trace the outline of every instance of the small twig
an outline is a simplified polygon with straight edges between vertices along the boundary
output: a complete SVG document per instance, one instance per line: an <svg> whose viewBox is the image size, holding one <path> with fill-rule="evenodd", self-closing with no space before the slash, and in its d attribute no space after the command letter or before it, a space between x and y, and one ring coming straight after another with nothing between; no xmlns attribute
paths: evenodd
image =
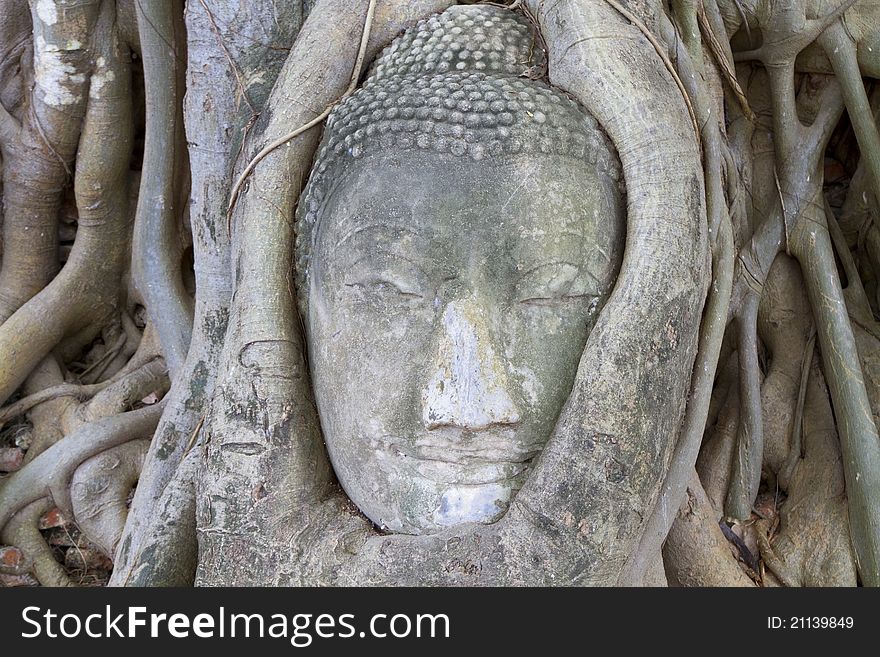
<svg viewBox="0 0 880 657"><path fill-rule="evenodd" d="M782 220L785 242L785 251L787 255L791 256L789 249L789 243L790 233L788 219L788 212L786 208L784 197L777 170L775 166L773 171L775 184L782 209Z"/></svg>
<svg viewBox="0 0 880 657"><path fill-rule="evenodd" d="M790 450L781 472L788 483L793 475L796 465L805 455L803 440L803 418L806 394L813 360L816 340L815 326L811 330L811 335L804 350L798 394L792 426Z"/></svg>
<svg viewBox="0 0 880 657"><path fill-rule="evenodd" d="M81 579L87 574L88 570L88 566L85 555L83 552L81 547L77 541L73 537L69 532L67 522L62 527L67 537L76 549L79 555L83 565L83 571L82 569Z"/></svg>
<svg viewBox="0 0 880 657"><path fill-rule="evenodd" d="M718 525L726 539L735 546L742 560L752 571L757 572L758 568L758 559L752 553L741 537L736 534L728 524L723 520L719 520Z"/></svg>
<svg viewBox="0 0 880 657"><path fill-rule="evenodd" d="M83 380L89 373L98 368L95 375L96 379L101 376L109 364L123 349L127 341L127 336L123 333L111 347L96 361L89 366L79 375L79 379Z"/></svg>
<svg viewBox="0 0 880 657"><path fill-rule="evenodd" d="M182 456L181 461L187 456L195 444L199 433L203 427L206 417L204 413L200 418L196 426L191 434Z"/></svg>
<svg viewBox="0 0 880 657"><path fill-rule="evenodd" d="M530 50L526 62L522 62L523 64L532 62L535 46L538 45L544 55L543 69L539 75L535 73L536 77L532 77L533 66L529 68L520 75L533 79L544 79L549 85L549 64L547 56L548 49L543 34L536 18L529 10L527 6L523 5L518 0L512 5L506 7L511 10L519 10L524 18L533 26L532 32L533 38L530 46Z"/></svg>
<svg viewBox="0 0 880 657"><path fill-rule="evenodd" d="M365 58L373 21L376 5L376 0L371 0L367 12L359 51L357 56L349 86L341 96L326 107L324 111L312 120L289 133L275 140L263 148L249 163L232 188L227 214L227 224L231 226L231 217L242 187L245 181L264 158L276 149L322 122L330 113L334 107L346 99L355 90Z"/></svg>
<svg viewBox="0 0 880 657"><path fill-rule="evenodd" d="M756 524L756 528L757 542L762 561L779 580L787 587L800 587L799 579L791 573L789 567L785 562L774 550L770 544L767 534L769 530L769 523L765 520L759 520Z"/></svg>
<svg viewBox="0 0 880 657"><path fill-rule="evenodd" d="M702 143L700 127L692 104L685 87L663 47L641 20L620 4L615 0L604 0L611 6L622 15L626 18L642 32L654 48L674 80L685 102L695 133L698 146Z"/></svg>
<svg viewBox="0 0 880 657"><path fill-rule="evenodd" d="M811 335L805 347L804 358L802 364L802 371L795 418L795 424L793 428L792 447L793 453L796 449L797 455L802 460L805 456L805 447L803 441L803 421L805 401L807 389L815 348L817 336L815 326L811 329Z"/></svg>
<svg viewBox="0 0 880 657"><path fill-rule="evenodd" d="M506 9L511 10L517 10L521 4L522 0L515 0L510 4L505 4L496 2L488 1L484 1L477 3L485 6L492 6Z"/></svg>

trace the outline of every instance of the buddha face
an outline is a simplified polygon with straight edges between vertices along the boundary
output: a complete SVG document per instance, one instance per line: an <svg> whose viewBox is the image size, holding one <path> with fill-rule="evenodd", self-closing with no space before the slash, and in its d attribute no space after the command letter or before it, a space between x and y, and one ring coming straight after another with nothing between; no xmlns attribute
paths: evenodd
<svg viewBox="0 0 880 657"><path fill-rule="evenodd" d="M504 513L551 434L562 407L568 397L585 343L616 276L622 250L624 214L615 183L601 176L585 161L557 155L508 155L489 162L433 153L389 150L347 163L327 195L320 214L307 283L307 338L316 399L327 448L340 483L356 505L381 529L421 535L466 522L494 522Z"/></svg>

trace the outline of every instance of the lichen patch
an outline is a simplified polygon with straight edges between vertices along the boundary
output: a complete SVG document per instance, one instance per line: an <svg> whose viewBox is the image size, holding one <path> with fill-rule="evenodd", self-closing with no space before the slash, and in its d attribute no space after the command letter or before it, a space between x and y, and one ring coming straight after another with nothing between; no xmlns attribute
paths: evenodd
<svg viewBox="0 0 880 657"><path fill-rule="evenodd" d="M58 22L58 13L54 0L38 0L35 7L38 18L47 25L53 25Z"/></svg>
<svg viewBox="0 0 880 657"><path fill-rule="evenodd" d="M75 104L81 100L81 96L74 92L77 86L83 84L86 80L85 74L78 71L76 67L65 60L68 51L61 48L55 44L48 43L39 36L35 36L35 80L37 85L43 93L43 100L46 104L54 106L62 106Z"/></svg>
<svg viewBox="0 0 880 657"><path fill-rule="evenodd" d="M100 57L99 62L99 67L92 76L89 94L92 99L99 99L103 88L115 79L115 73L111 70L102 70L100 67Z"/></svg>

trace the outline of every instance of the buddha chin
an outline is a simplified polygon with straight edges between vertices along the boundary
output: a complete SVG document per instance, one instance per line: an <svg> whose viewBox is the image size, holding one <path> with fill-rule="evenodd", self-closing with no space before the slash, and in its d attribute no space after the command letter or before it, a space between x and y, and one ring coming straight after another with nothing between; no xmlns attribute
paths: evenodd
<svg viewBox="0 0 880 657"><path fill-rule="evenodd" d="M571 101L534 82L507 82L505 76L441 77L449 95L430 77L414 76L409 83L397 76L385 92L380 72L399 54L394 45L376 75L328 124L314 174L300 207L297 248L299 296L304 316L312 377L324 437L337 477L350 498L376 525L394 532L424 534L467 522L494 522L504 514L549 438L571 388L589 333L612 287L622 254L624 204L615 174L616 158L593 120ZM462 91L461 117L438 111L422 122L417 116L401 124L390 95L407 93L407 84L441 100ZM445 30L460 37L476 15L513 21L524 43L511 57L529 56L528 30L508 13L463 8L441 15L431 34ZM493 24L503 49L511 50L509 26L486 21L482 47L491 50ZM466 110L483 102L494 120L481 117L478 130ZM359 107L373 108L374 130L360 129ZM404 36L404 46L419 40Z"/></svg>

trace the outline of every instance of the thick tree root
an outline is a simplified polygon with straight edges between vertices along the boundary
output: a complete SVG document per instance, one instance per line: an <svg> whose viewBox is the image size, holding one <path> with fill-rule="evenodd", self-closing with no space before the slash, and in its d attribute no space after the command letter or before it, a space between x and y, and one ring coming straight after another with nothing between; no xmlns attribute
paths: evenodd
<svg viewBox="0 0 880 657"><path fill-rule="evenodd" d="M189 347L193 315L192 300L184 286L181 268L181 237L178 231L176 172L178 165L183 161L181 100L183 79L178 52L183 52L180 0L170 0L163 3L136 3L139 41L144 64L145 88L148 99L144 159L135 225L132 268L135 282L144 298L151 319L156 327L170 371L175 374L182 365Z"/></svg>
<svg viewBox="0 0 880 657"><path fill-rule="evenodd" d="M4 526L12 516L25 506L48 495L57 506L70 516L71 510L69 485L75 470L86 460L106 450L132 440L149 438L154 430L164 405L160 403L152 406L103 419L83 426L48 449L23 468L4 480L0 486L0 529Z"/></svg>
<svg viewBox="0 0 880 657"><path fill-rule="evenodd" d="M139 476L149 443L145 440L135 440L105 451L85 461L76 470L72 478L70 495L73 518L82 532L107 555L112 557L122 534L128 510L126 505L128 497Z"/></svg>
<svg viewBox="0 0 880 657"><path fill-rule="evenodd" d="M24 116L17 120L4 111L3 124L4 193L3 258L0 274L0 325L50 281L57 271L58 216L64 186L72 173L83 119L88 104L93 33L101 4L100 0L84 0L66 8L68 20L56 20L61 2L54 0L45 3L34 0L30 2L34 36L34 89L22 110ZM45 14L40 8L46 3L52 9ZM0 392L0 399L7 397Z"/></svg>
<svg viewBox="0 0 880 657"><path fill-rule="evenodd" d="M8 521L0 534L3 542L17 547L23 552L30 564L30 569L42 586L59 587L73 586L72 582L61 565L57 562L45 540L38 530L38 523L41 516L54 506L49 498L43 497L25 506Z"/></svg>
<svg viewBox="0 0 880 657"><path fill-rule="evenodd" d="M739 565L730 549L730 545L719 528L718 522L721 515L713 508L694 471L687 489L687 497L666 540L663 552L667 575L672 583L679 586L755 586L753 582Z"/></svg>
<svg viewBox="0 0 880 657"><path fill-rule="evenodd" d="M77 236L70 259L56 278L0 325L0 352L7 356L0 364L0 401L6 401L46 355L65 337L92 325L102 326L117 314L120 302L119 283L128 260L129 235L127 177L131 148L131 107L130 76L116 37L113 6L107 3L99 21L95 38L99 64L92 73L107 82L90 96L83 128L83 136L76 165L75 192L79 217Z"/></svg>

